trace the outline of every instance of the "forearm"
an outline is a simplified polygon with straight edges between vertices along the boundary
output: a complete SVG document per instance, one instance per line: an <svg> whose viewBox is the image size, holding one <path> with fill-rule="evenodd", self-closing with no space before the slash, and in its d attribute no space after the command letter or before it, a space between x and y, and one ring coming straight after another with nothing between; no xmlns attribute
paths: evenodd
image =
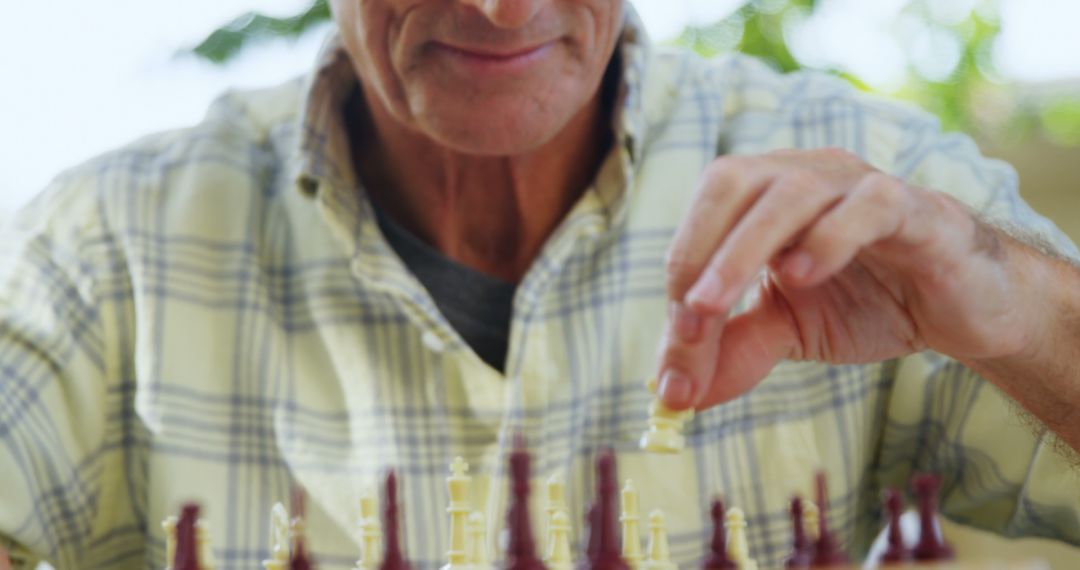
<svg viewBox="0 0 1080 570"><path fill-rule="evenodd" d="M1032 323L1031 342L1021 351L1005 357L965 361L966 365L994 384L1033 415L1070 447L1080 453L1080 269L1043 248L1000 234L1010 262L1024 287L1016 301L1036 316Z"/></svg>

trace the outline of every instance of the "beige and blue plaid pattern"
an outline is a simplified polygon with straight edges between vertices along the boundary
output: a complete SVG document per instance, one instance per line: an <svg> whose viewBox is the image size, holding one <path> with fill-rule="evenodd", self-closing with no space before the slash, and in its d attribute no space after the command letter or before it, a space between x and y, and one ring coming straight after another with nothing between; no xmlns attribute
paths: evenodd
<svg viewBox="0 0 1080 570"><path fill-rule="evenodd" d="M662 258L703 167L719 153L759 153L778 148L845 147L886 171L957 196L988 217L1011 221L1074 251L1053 227L1019 201L1015 173L1005 165L982 158L967 137L941 134L935 121L920 112L869 98L833 79L811 74L779 75L752 60L734 55L706 62L684 53L649 47L632 12L623 41L625 97L617 115L618 143L595 182L547 243L516 295L506 375L495 372L466 347L384 241L348 162L339 106L356 79L335 41L330 43L311 78L264 91L226 94L196 128L152 136L65 173L6 229L0 242L0 534L27 559L44 557L62 569L163 568L161 520L189 498L203 503L219 568L251 570L269 554L269 510L297 482L308 488L309 541L323 569L349 569L358 557L358 497L391 465L400 472L409 558L421 569L441 566L447 546L447 463L459 454L472 464L475 507L487 512L494 552L506 499L503 459L515 431L528 436L537 478L565 477L571 511L582 515L592 489L591 459L600 448L614 447L622 476L635 479L644 511L666 510L673 556L683 569L693 567L706 546L709 498L718 492L747 512L751 552L764 567L778 567L788 545L788 497L810 491L812 472L822 467L830 477L831 526L857 555L878 528L880 490L924 469L944 474L944 509L955 519L1002 532L1080 541L1080 484L1048 436L1036 437L995 389L953 361L931 353L863 367L784 362L750 395L698 415L687 428L688 448L674 457L644 454L635 443L646 424L647 391L666 305ZM574 515L574 535L582 540L581 517Z"/></svg>

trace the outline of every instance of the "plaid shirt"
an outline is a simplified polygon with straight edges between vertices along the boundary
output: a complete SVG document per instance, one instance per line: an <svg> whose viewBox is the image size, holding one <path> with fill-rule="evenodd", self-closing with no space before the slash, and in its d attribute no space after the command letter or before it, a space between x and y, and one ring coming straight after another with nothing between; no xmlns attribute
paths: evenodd
<svg viewBox="0 0 1080 570"><path fill-rule="evenodd" d="M647 390L666 307L663 256L703 168L719 153L759 153L782 148L845 147L884 171L957 196L987 217L1020 225L1072 252L1072 246L1019 199L1010 167L981 157L969 138L941 134L935 121L921 112L867 97L833 78L809 74L780 75L737 54L706 62L680 51L650 47L631 11L623 36L624 90L615 118L617 144L590 187L546 244L516 293L506 374L486 366L462 341L381 236L351 167L340 107L357 80L336 40L330 42L311 77L268 90L224 95L198 127L152 136L66 173L17 217L0 239L0 535L26 559L45 558L61 569L158 568L165 566L161 520L190 498L203 504L219 569L254 569L269 554L269 510L297 482L307 488L309 542L322 568L350 568L358 556L358 498L391 465L400 473L408 556L421 568L438 568L448 547L446 464L459 454L471 462L474 506L486 513L493 545L506 507L505 453L516 430L527 434L538 482L554 473L566 478L570 513L582 513L592 494L592 459L599 448L614 447L621 477L635 479L643 511L665 509L674 561L689 569L705 550L710 496L720 493L747 513L750 551L764 567L778 567L789 542L787 504L792 492L809 493L814 470L825 469L830 480L830 526L857 556L880 527L879 493L885 485L903 485L917 469L943 473L943 510L957 520L998 531L1080 541L1080 484L1047 435L1035 435L996 389L954 361L930 352L870 365L833 366L812 362L783 362L751 394L700 414L688 425L686 451L672 456L645 454L635 443L646 426ZM578 515L572 515L577 543L584 536Z"/></svg>

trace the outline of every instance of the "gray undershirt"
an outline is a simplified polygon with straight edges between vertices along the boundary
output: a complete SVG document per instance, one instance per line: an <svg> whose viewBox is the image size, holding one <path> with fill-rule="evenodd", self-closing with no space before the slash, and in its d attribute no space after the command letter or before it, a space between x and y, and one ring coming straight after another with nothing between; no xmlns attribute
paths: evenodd
<svg viewBox="0 0 1080 570"><path fill-rule="evenodd" d="M504 371L514 297L516 285L473 269L450 259L397 223L376 206L375 211L378 224L389 244L429 293L437 306L449 323L480 358L497 370Z"/></svg>

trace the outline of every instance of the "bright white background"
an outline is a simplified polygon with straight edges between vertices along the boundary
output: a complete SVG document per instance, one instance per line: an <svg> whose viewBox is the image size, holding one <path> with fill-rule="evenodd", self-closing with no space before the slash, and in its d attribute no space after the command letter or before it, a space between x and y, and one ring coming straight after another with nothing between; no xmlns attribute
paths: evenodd
<svg viewBox="0 0 1080 570"><path fill-rule="evenodd" d="M190 124L198 120L211 99L225 88L270 85L302 72L310 63L323 35L316 32L295 42L279 41L251 50L226 67L218 67L175 53L198 42L213 28L250 9L278 15L296 13L308 0L191 0L168 2L157 0L11 0L4 8L5 30L0 36L0 217L41 189L59 170L152 131ZM793 45L798 52L812 61L847 68L881 88L895 87L901 78L906 59L889 31L901 0L827 0L821 14ZM1074 27L1080 20L1080 0L1005 0L1003 37L995 54L1007 80L1040 81L1080 77L1080 44ZM727 15L738 0L634 0L655 40L671 38L687 23L708 23ZM963 13L975 0L935 0L934 7Z"/></svg>

